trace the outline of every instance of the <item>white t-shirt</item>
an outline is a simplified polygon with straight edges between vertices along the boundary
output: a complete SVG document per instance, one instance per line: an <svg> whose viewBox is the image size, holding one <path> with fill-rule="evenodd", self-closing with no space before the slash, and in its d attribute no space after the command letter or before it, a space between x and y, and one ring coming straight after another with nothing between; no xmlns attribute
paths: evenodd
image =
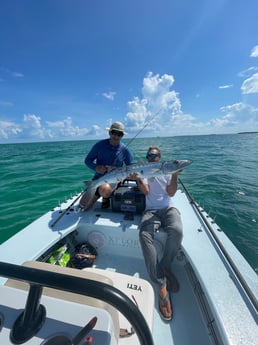
<svg viewBox="0 0 258 345"><path fill-rule="evenodd" d="M144 179L143 181L144 183L149 185L150 191L146 196L146 210L151 209L160 209L170 207L174 207L173 198L169 196L166 189L171 180L171 175L160 175L162 176L153 177L148 179Z"/></svg>

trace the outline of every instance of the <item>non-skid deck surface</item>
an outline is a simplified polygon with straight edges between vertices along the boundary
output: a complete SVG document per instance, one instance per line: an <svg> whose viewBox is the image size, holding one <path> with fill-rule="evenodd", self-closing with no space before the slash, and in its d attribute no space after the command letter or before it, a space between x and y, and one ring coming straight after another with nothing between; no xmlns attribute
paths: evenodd
<svg viewBox="0 0 258 345"><path fill-rule="evenodd" d="M154 344L179 345L190 345L194 344L203 345L207 345L212 344L208 331L202 320L198 306L184 266L184 262L175 259L173 266L173 271L179 280L180 286L179 292L171 295L174 314L173 320L169 323L164 322L159 315L157 292L156 286L150 282L153 287L155 296L154 325L153 330ZM123 273L126 268L127 274L149 280L143 260L131 258L129 262L127 257L117 257L114 255L106 255L103 257L99 257L97 261L97 268L106 269L109 271L113 271Z"/></svg>

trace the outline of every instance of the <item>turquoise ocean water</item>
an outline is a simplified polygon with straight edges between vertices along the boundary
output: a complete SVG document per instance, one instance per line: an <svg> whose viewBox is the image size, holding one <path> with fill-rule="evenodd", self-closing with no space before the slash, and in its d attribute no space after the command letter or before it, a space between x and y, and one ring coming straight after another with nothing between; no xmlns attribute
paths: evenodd
<svg viewBox="0 0 258 345"><path fill-rule="evenodd" d="M135 162L144 160L147 148L151 145L159 146L163 154L163 159L193 159L193 164L185 169L180 178L194 198L210 215L228 236L255 270L258 271L258 191L257 178L258 162L257 158L258 146L258 134L235 134L227 135L189 136L161 138L137 138L130 142L129 147L134 155ZM0 165L1 177L0 181L1 201L0 224L0 244L31 222L75 193L83 190L84 186L83 181L92 177L93 172L84 165L84 158L95 141L72 141L66 142L29 143L19 144L0 144ZM124 140L126 144L130 139Z"/></svg>

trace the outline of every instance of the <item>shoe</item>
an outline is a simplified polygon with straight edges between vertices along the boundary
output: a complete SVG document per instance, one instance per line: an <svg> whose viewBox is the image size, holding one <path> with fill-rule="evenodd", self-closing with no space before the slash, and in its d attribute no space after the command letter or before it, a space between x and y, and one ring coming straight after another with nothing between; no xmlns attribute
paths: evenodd
<svg viewBox="0 0 258 345"><path fill-rule="evenodd" d="M111 207L110 206L110 199L108 198L103 198L101 208L104 209Z"/></svg>
<svg viewBox="0 0 258 345"><path fill-rule="evenodd" d="M170 295L168 291L166 289L166 294L164 298L161 297L159 293L159 310L161 318L165 321L168 322L172 320L173 313L172 309L172 305ZM168 311L168 309L171 309L171 312L169 313L164 313L165 310Z"/></svg>
<svg viewBox="0 0 258 345"><path fill-rule="evenodd" d="M78 205L74 207L74 212L78 214L79 213L85 210L84 209L81 205L80 205Z"/></svg>
<svg viewBox="0 0 258 345"><path fill-rule="evenodd" d="M95 192L95 196L97 196L99 198L101 196L99 192L99 187L98 187Z"/></svg>
<svg viewBox="0 0 258 345"><path fill-rule="evenodd" d="M170 271L169 270L163 269L164 274L167 280L168 290L174 293L178 292L180 287L177 279L174 274Z"/></svg>
<svg viewBox="0 0 258 345"><path fill-rule="evenodd" d="M134 333L135 335L135 332L133 328L131 326L131 331L129 331L125 328L120 328L120 330L119 337L122 338L129 337L133 335Z"/></svg>

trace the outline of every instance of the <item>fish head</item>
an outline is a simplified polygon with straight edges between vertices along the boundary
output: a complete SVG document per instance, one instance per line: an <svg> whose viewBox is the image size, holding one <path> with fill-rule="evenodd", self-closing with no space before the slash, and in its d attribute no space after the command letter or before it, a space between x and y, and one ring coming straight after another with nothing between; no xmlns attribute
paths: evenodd
<svg viewBox="0 0 258 345"><path fill-rule="evenodd" d="M178 171L183 169L192 163L192 160L174 160L172 161L164 161L162 164L162 170L164 174L172 174L178 172Z"/></svg>

